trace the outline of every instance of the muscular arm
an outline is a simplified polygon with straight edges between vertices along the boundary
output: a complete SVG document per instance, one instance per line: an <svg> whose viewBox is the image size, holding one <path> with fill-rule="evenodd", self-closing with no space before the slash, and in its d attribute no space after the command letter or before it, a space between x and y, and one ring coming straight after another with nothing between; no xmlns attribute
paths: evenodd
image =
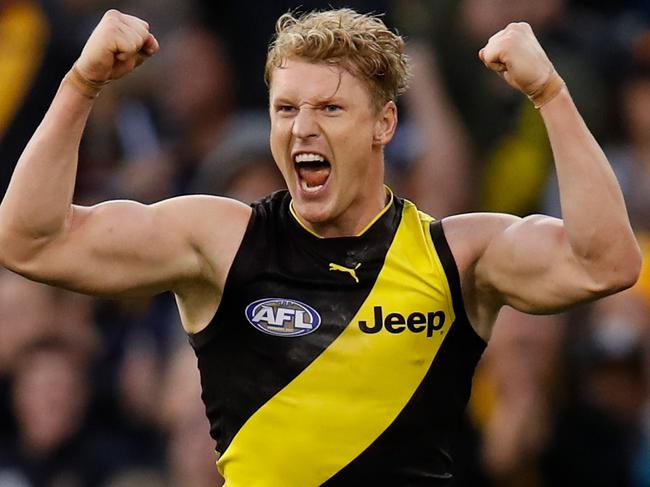
<svg viewBox="0 0 650 487"><path fill-rule="evenodd" d="M65 79L43 120L20 158L8 189L0 207L0 264L33 279L92 294L153 293L170 289L181 295L198 282L214 285L224 279L229 256L233 256L251 211L246 206L223 198L193 196L168 200L150 206L128 201L112 201L88 208L72 205L79 145L93 101L78 85ZM106 14L91 36L76 66L84 77L96 81L114 80L134 69L141 54L152 55L159 47L144 21L112 11Z"/></svg>
<svg viewBox="0 0 650 487"><path fill-rule="evenodd" d="M614 175L602 151L586 127L567 91L563 91L541 109L553 151L559 182L563 221L544 216L532 216L521 220L513 218L488 246L477 267L477 276L500 293L505 302L523 311L534 312L554 312L581 301L592 299L621 290L635 282L639 264L639 253L628 219L622 195Z"/></svg>
<svg viewBox="0 0 650 487"><path fill-rule="evenodd" d="M531 216L523 219L506 215L467 215L447 221L445 225L461 254L460 258L471 271L473 278L470 286L475 294L474 302L479 315L489 316L504 303L523 311L533 313L550 313L627 288L637 280L640 266L640 253L630 225L620 188L605 156L583 121L565 87L554 91L551 98L545 96L544 89L557 74L527 24L511 24L508 28L493 37L481 53L481 58L487 66L501 74L509 84L525 93L542 93L547 102L540 109L552 147L560 186L562 220L540 215ZM470 236L468 228L481 229L481 237ZM467 237L470 245L460 241Z"/></svg>

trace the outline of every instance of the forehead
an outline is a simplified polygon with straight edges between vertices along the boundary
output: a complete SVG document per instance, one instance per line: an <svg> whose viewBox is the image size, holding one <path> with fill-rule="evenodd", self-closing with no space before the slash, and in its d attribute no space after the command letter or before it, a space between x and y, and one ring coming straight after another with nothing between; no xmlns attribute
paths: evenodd
<svg viewBox="0 0 650 487"><path fill-rule="evenodd" d="M345 98L356 99L360 96L364 96L368 100L369 94L365 83L342 66L328 64L323 62L314 62L297 58L290 58L284 61L282 65L273 69L271 76L269 95L272 100L278 98L286 98L294 100L307 101L336 98Z"/></svg>

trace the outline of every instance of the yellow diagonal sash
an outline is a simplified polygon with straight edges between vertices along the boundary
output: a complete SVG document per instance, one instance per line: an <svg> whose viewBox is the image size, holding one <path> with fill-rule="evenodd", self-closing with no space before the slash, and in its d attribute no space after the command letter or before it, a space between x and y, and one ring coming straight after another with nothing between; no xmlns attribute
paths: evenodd
<svg viewBox="0 0 650 487"><path fill-rule="evenodd" d="M319 486L359 455L389 426L408 402L427 372L454 319L453 309L447 282L440 262L433 248L428 231L428 220L422 222L412 204L406 202L403 218L384 265L371 292L353 320L338 338L296 378L251 416L239 431L217 464L225 477L228 487L283 486ZM400 333L390 333L385 330L372 334L363 333L358 326L359 321L374 322L374 306L381 306L385 313L399 313L406 316L415 311L425 312L443 310L447 318L442 329L431 336L406 330Z"/></svg>

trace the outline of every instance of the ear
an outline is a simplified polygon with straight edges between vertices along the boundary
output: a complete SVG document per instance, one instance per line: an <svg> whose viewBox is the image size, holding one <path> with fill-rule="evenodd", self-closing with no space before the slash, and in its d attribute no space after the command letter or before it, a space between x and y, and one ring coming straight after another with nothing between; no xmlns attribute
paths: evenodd
<svg viewBox="0 0 650 487"><path fill-rule="evenodd" d="M398 118L396 104L392 101L388 101L381 109L377 115L373 135L373 145L384 146L388 144L392 139L396 129Z"/></svg>

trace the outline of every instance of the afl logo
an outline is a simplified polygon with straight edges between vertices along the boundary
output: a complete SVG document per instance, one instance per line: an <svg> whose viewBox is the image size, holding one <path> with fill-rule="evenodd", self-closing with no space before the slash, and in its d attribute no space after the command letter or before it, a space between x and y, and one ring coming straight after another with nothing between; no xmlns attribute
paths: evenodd
<svg viewBox="0 0 650 487"><path fill-rule="evenodd" d="M317 311L310 306L300 302L283 298L265 298L254 302L248 305L245 310L246 317L253 326L264 333L277 336L292 337L305 335L313 332L320 326L321 318Z"/></svg>

